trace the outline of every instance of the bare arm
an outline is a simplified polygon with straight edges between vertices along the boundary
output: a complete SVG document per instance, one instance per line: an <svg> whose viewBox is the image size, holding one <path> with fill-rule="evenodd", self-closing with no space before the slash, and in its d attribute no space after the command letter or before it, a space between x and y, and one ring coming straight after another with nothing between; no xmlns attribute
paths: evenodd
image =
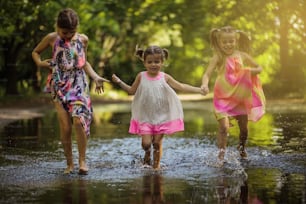
<svg viewBox="0 0 306 204"><path fill-rule="evenodd" d="M209 91L209 89L208 85L211 75L213 71L217 66L218 61L219 59L217 55L215 53L209 63L208 67L204 74L202 78L202 83L201 88L206 95Z"/></svg>
<svg viewBox="0 0 306 204"><path fill-rule="evenodd" d="M191 92L196 93L204 94L201 89L200 87L195 87L188 84L182 83L181 83L176 80L171 76L167 74L165 74L165 78L167 83L173 88L179 91L187 92Z"/></svg>
<svg viewBox="0 0 306 204"><path fill-rule="evenodd" d="M128 94L133 95L135 94L140 83L141 78L141 74L139 73L136 77L136 78L133 83L132 86L129 85L122 81L119 77L114 74L112 76L112 80L113 82L118 84L121 88L127 92Z"/></svg>
<svg viewBox="0 0 306 204"><path fill-rule="evenodd" d="M104 92L104 89L103 84L104 82L108 82L110 81L98 75L92 67L90 63L87 60L86 63L84 67L85 72L93 79L96 84L96 91L97 93L101 93ZM86 35L82 34L80 34L82 42L84 46L85 56L87 56L87 52L88 38Z"/></svg>
<svg viewBox="0 0 306 204"><path fill-rule="evenodd" d="M242 52L241 53L242 59L245 65L250 66L250 68L249 68L252 74L255 75L261 73L263 69L260 65L258 65L252 57L246 53Z"/></svg>
<svg viewBox="0 0 306 204"><path fill-rule="evenodd" d="M47 59L43 60L41 58L41 53L47 49L49 47L53 48L52 47L57 35L54 31L53 33L50 33L43 38L34 49L32 52L32 56L33 60L38 67L41 67L46 68L50 70L52 70L52 68L50 65L50 63L51 59Z"/></svg>
<svg viewBox="0 0 306 204"><path fill-rule="evenodd" d="M104 92L104 88L103 84L104 82L108 82L110 81L98 75L94 70L88 61L86 61L86 63L84 67L85 72L93 79L96 85L96 92L100 94L100 93Z"/></svg>

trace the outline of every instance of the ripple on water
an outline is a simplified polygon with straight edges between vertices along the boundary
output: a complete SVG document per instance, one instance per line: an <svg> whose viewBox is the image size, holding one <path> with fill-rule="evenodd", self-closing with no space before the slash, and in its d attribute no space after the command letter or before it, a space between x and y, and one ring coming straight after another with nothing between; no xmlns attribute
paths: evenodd
<svg viewBox="0 0 306 204"><path fill-rule="evenodd" d="M175 138L164 138L163 147L163 154L161 162L161 168L160 172L170 177L185 178L200 175L206 177L216 177L225 172L220 170L220 168L227 169L228 173L232 171L231 176L234 174L241 175L245 174L244 169L239 159L239 154L230 148L228 150L225 157L225 162L223 166L221 165L217 158L217 148L213 145L207 145L201 140L197 139ZM143 171L154 172L151 168L142 165L143 150L141 149L140 138L130 138L95 141L90 142L94 144L89 144L88 155L90 162L91 169L99 169L104 179L127 178L136 177L143 173Z"/></svg>
<svg viewBox="0 0 306 204"><path fill-rule="evenodd" d="M213 180L222 177L234 178L240 180L248 178L245 169L256 167L263 168L277 168L285 172L294 173L305 173L305 155L301 154L297 155L289 154L274 154L268 150L255 147L247 148L249 156L247 160L241 160L235 147L228 147L226 151L224 164L221 166L217 158L218 150L216 146L201 139L193 138L185 138L165 137L163 144L163 154L161 162L161 170L155 171L151 168L142 165L143 150L141 148L141 140L137 137L128 137L130 138L112 139L108 140L102 139L91 139L88 144L87 159L90 170L90 174L84 178L87 180L120 182L129 179L137 178L147 174L159 173L170 178L177 178L192 182L201 180L202 181ZM21 157L17 152L13 155L3 155L4 160L14 160L18 159L18 165L5 165L1 166L0 170L2 181L7 184L22 183L28 185L30 181L33 185L42 184L50 182L63 182L64 178L79 178L76 172L68 177L62 175L65 164L63 153L61 150L55 152L37 152L36 156ZM74 155L77 155L76 143L73 148ZM75 156L76 171L77 169L77 157Z"/></svg>

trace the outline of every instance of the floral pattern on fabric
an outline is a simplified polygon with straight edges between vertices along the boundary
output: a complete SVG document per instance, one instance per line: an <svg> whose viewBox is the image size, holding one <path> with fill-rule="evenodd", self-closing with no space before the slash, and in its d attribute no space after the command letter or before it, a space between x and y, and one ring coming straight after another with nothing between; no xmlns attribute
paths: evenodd
<svg viewBox="0 0 306 204"><path fill-rule="evenodd" d="M62 39L58 38L56 41L53 51L53 68L52 75L51 92L54 100L59 102L63 105L64 109L70 113L72 117L79 117L82 124L84 128L86 135L89 136L90 132L90 126L92 119L92 107L90 98L89 93L89 85L87 80L87 76L84 69L82 67L86 64L86 59L84 50L83 45L78 36L77 36L76 40L66 41Z"/></svg>

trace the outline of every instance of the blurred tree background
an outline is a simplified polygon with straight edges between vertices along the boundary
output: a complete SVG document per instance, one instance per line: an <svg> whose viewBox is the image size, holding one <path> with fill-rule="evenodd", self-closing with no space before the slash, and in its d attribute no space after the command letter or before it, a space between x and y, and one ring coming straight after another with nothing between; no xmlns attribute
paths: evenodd
<svg viewBox="0 0 306 204"><path fill-rule="evenodd" d="M36 67L31 58L31 52L37 44L46 34L55 30L55 20L59 11L63 8L68 7L72 8L78 12L80 19L79 32L87 34L89 38L88 60L99 74L109 79L114 72L130 84L134 80L136 73L144 69L141 62L135 58L134 53L137 44L144 48L149 45L156 44L168 49L170 53L170 58L164 70L178 80L184 82L199 86L201 82L201 77L207 66L212 53L209 41L209 32L211 28L230 25L249 33L252 39L252 56L265 68L260 77L264 85L265 92L268 98L305 98L306 50L306 29L305 25L306 17L306 4L304 0L260 0L256 1L246 0L136 0L129 1L121 0L66 0L58 1L36 0L20 0L8 1L0 0L0 44L0 97L7 95L34 95L40 93L45 82L46 72ZM50 58L51 52L43 54L43 58Z"/></svg>

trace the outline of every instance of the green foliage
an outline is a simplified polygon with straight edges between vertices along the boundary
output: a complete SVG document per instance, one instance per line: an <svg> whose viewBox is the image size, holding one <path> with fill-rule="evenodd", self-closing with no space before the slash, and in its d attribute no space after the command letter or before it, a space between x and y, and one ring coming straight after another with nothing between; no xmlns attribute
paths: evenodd
<svg viewBox="0 0 306 204"><path fill-rule="evenodd" d="M129 83L133 81L137 72L144 69L141 62L135 58L134 53L136 44L145 47L154 43L170 50L170 58L164 70L179 81L199 86L201 82L201 77L207 66L212 53L210 48L209 33L211 28L231 25L241 30L248 32L252 38L252 54L259 64L264 67L264 71L260 76L264 84L271 89L278 89L284 84L279 82L281 76L287 76L291 69L286 64L295 64L298 71L293 73L288 80L293 88L287 91L305 93L305 88L305 57L302 57L306 50L305 27L305 2L296 0L292 2L287 0L252 1L248 0L203 0L199 1L189 0L171 0L167 1L153 0L135 0L131 1L115 0L107 0L103 1L91 0L38 1L32 0L17 0L13 1L1 1L0 6L1 23L0 34L1 51L0 60L0 70L1 78L0 89L2 93L32 92L35 83L41 86L44 82L45 72L42 72L43 81L36 81L36 68L31 59L31 51L42 38L46 34L55 30L55 21L57 14L62 8L71 7L78 12L80 19L79 32L84 33L89 37L88 59L98 73L110 79L112 73L116 73ZM51 52L45 52L43 58L50 57ZM294 79L301 76L299 80Z"/></svg>

